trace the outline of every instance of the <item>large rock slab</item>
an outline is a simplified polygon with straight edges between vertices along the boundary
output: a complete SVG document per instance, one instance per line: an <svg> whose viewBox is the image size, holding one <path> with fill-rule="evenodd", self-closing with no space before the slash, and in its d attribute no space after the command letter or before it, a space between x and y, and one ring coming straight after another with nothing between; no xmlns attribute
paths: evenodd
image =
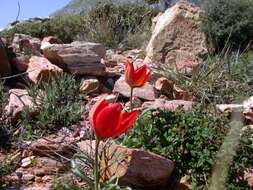
<svg viewBox="0 0 253 190"><path fill-rule="evenodd" d="M73 74L82 74L93 75L97 76L106 74L105 73L105 67L106 66L101 63L101 58L105 57L106 52L106 48L101 44L97 43L83 42L74 42L70 44L55 44L49 45L43 49L43 53L46 58L50 60L53 64L57 65L66 71L67 71Z"/></svg>
<svg viewBox="0 0 253 190"><path fill-rule="evenodd" d="M99 149L101 157L100 162L100 172L101 178L105 181L109 179L113 176L116 176L119 180L119 184L123 186L128 186L135 189L143 188L152 190L169 189L169 185L171 181L171 177L174 170L175 166L174 162L159 155L149 152L144 151L137 149L132 149L122 146L108 142L106 143L101 143ZM92 157L94 157L95 145L95 140L86 140L78 143L79 148L82 153L87 154Z"/></svg>
<svg viewBox="0 0 253 190"><path fill-rule="evenodd" d="M0 39L0 77L2 77L9 76L11 73L11 67L9 62L8 59L5 48L5 46L4 42Z"/></svg>
<svg viewBox="0 0 253 190"><path fill-rule="evenodd" d="M171 180L171 176L173 172L175 167L174 162L159 155L152 153L136 149L132 149L114 144L113 144L106 147L102 153L102 158L100 162L100 167L101 175L104 180L107 180L114 176L118 177L120 185L127 186L134 188L149 187L148 189L156 189L156 190L168 188Z"/></svg>
<svg viewBox="0 0 253 190"><path fill-rule="evenodd" d="M150 63L151 67L152 66L163 68L165 64L169 69L174 70L178 69L189 72L192 69L202 61L202 57L207 54L207 49L205 43L205 38L204 34L200 30L200 24L201 22L200 17L201 9L198 7L186 1L180 1L172 7L166 10L163 14L159 14L153 21L152 36L146 49L147 53L145 60L146 63ZM180 64L177 66L178 62ZM192 67L191 69L188 67Z"/></svg>
<svg viewBox="0 0 253 190"><path fill-rule="evenodd" d="M134 88L133 95L135 97L137 97L141 99L150 101L155 100L156 96L157 96L156 91L154 87L154 86L147 82L143 87L139 88ZM125 82L125 78L122 76L121 78L117 80L114 86L113 92L119 93L121 95L125 97L130 97L130 89L129 85Z"/></svg>
<svg viewBox="0 0 253 190"><path fill-rule="evenodd" d="M59 74L63 72L63 70L57 66L50 63L50 61L43 57L33 56L32 56L29 61L27 72L28 72L28 78L35 84L43 82L47 82L53 77L55 78L60 75Z"/></svg>

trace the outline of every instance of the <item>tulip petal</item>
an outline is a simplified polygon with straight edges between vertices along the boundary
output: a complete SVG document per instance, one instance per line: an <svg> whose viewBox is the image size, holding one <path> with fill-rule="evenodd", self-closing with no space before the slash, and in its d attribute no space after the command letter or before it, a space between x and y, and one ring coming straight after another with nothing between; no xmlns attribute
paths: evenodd
<svg viewBox="0 0 253 190"><path fill-rule="evenodd" d="M121 113L119 124L115 130L114 133L114 137L118 136L125 132L132 127L136 120L139 114L139 112L138 111L135 111L131 112L125 112Z"/></svg>
<svg viewBox="0 0 253 190"><path fill-rule="evenodd" d="M133 79L135 86L135 87L139 87L143 86L148 79L150 74L150 70L148 69L146 65L144 65L140 67L134 71Z"/></svg>
<svg viewBox="0 0 253 190"><path fill-rule="evenodd" d="M106 101L107 94L103 94L105 95L101 95L100 99L94 104L89 113L89 120L92 126L94 127L96 119L97 116L100 111L104 108L109 105L108 101Z"/></svg>
<svg viewBox="0 0 253 190"><path fill-rule="evenodd" d="M134 69L133 62L132 62L128 60L127 61L125 65L125 79L126 83L128 83L131 87L133 83L133 79Z"/></svg>
<svg viewBox="0 0 253 190"><path fill-rule="evenodd" d="M115 136L114 131L114 130L119 124L122 107L121 104L117 103L112 103L114 104L110 104L101 110L98 114L96 118L95 125L95 132L98 137L102 138L106 138L113 137Z"/></svg>

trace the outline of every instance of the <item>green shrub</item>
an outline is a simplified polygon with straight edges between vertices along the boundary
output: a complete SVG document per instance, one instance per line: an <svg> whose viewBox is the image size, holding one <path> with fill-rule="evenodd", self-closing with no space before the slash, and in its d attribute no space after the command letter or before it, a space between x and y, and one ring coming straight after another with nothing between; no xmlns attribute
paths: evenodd
<svg viewBox="0 0 253 190"><path fill-rule="evenodd" d="M241 140L238 148L237 149L237 153L234 159L234 161L231 165L229 176L229 178L228 189L232 190L241 189L249 189L247 181L244 176L247 169L248 171L252 170L253 166L252 151L253 153L253 138L252 140L253 129L249 127L247 127L241 136Z"/></svg>
<svg viewBox="0 0 253 190"><path fill-rule="evenodd" d="M81 98L79 94L79 86L75 80L73 76L64 73L59 78L53 79L48 83L44 83L40 85L36 85L32 87L29 93L33 99L35 106L34 108L38 114L34 115L30 115L28 110L24 111L22 119L27 129L31 131L31 136L35 131L33 125L37 129L52 129L56 127L68 126L77 122L80 120L82 111L81 108Z"/></svg>
<svg viewBox="0 0 253 190"><path fill-rule="evenodd" d="M12 39L15 33L19 33L26 34L33 36L33 37L42 38L46 36L56 36L60 38L63 42L68 43L72 41L73 41L77 34L81 33L82 31L82 23L83 17L79 15L66 15L68 16L55 17L50 20L40 23L34 23L20 24L16 26L15 26L11 29L7 29L1 32L1 35L6 37L10 39Z"/></svg>
<svg viewBox="0 0 253 190"><path fill-rule="evenodd" d="M189 182L195 187L202 188L207 184L207 180L211 172L213 163L214 163L216 154L228 130L227 122L228 124L227 118L216 117L198 110L190 112L186 112L180 109L179 109L174 112L170 111L156 110L149 110L143 113L139 118L136 124L124 139L123 144L129 147L142 148L142 149L157 153L176 162L176 175L179 179L186 175L189 177Z"/></svg>
<svg viewBox="0 0 253 190"><path fill-rule="evenodd" d="M84 33L89 40L102 43L110 47L118 47L119 43L123 42L127 37L128 35L143 32L143 28L144 29L148 27L151 28L151 20L158 12L144 5L133 4L117 5L110 3L101 3L96 7L89 12L85 17L85 27L86 31ZM143 44L139 44L140 46Z"/></svg>
<svg viewBox="0 0 253 190"><path fill-rule="evenodd" d="M226 45L227 41L228 41L230 45L237 49L243 47L249 43L252 39L253 29L253 0L207 0L203 7L204 11L202 25L202 31L206 34L209 45L217 50L223 49Z"/></svg>

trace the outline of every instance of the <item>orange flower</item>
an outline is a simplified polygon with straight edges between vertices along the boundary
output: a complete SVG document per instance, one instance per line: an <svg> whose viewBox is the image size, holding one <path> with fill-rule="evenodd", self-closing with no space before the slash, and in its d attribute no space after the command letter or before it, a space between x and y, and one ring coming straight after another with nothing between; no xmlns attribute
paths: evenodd
<svg viewBox="0 0 253 190"><path fill-rule="evenodd" d="M90 122L94 130L96 135L99 139L103 139L113 137L119 136L121 134L125 132L130 128L132 127L137 118L139 113L138 111L128 112L122 112L122 107L120 103L114 103L110 104L106 99L106 95L102 95L102 96L96 103L92 108L89 115Z"/></svg>
<svg viewBox="0 0 253 190"><path fill-rule="evenodd" d="M125 66L125 80L127 83L131 88L142 87L148 79L150 75L151 72L146 65L144 65L136 69L134 69L133 62L132 62L128 60Z"/></svg>

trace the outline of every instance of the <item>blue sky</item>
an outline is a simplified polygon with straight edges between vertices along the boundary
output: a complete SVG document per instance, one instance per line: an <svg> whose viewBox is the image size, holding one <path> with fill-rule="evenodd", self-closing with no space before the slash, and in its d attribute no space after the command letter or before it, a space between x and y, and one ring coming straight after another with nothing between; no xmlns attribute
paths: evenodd
<svg viewBox="0 0 253 190"><path fill-rule="evenodd" d="M0 0L0 29L4 27L9 23L15 20L18 13L18 3L19 1L21 7L19 19L29 18L38 16L42 16L43 17L48 16L56 10L66 5L71 0Z"/></svg>

